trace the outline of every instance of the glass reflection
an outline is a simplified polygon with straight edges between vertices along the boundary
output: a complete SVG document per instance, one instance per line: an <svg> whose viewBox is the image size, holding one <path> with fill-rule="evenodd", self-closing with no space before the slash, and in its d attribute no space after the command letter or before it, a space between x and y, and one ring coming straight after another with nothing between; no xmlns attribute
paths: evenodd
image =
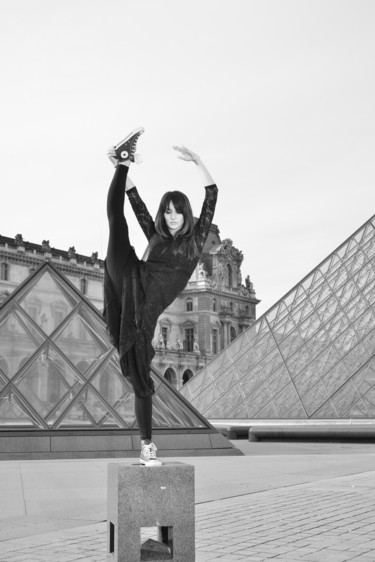
<svg viewBox="0 0 375 562"><path fill-rule="evenodd" d="M66 295L56 281L54 280L49 272L45 272L26 293L17 297L18 302L30 318L49 336L63 321L73 308L77 301L72 298L69 301Z"/></svg>
<svg viewBox="0 0 375 562"><path fill-rule="evenodd" d="M132 428L136 425L134 409L134 394L131 386L121 373L118 355L108 340L104 322L99 314L86 303L53 269L49 264L45 264L48 269L30 278L0 310L0 426L61 429L66 428ZM175 420L177 427L202 427L202 422L179 397L163 384L156 374L152 373L156 391L155 400L156 405L154 425L171 428Z"/></svg>
<svg viewBox="0 0 375 562"><path fill-rule="evenodd" d="M370 418L375 406L375 384L371 387L361 383L362 377L357 377L357 373L369 359L373 359L375 352L375 312L372 308L375 303L375 271L373 265L375 242L375 231L370 221L333 253L308 276L247 330L238 336L236 343L237 354L233 354L230 346L227 352L233 357L233 364L226 364L221 356L216 357L194 377L194 382L188 382L180 392L190 398L194 406L205 415L211 414L212 404L219 405L222 416L230 418L237 412L244 412L243 403L247 405L248 418L265 416L278 417L363 417L365 408ZM276 344L275 352L263 349L259 354L260 331L259 326L268 325L270 337ZM252 361L245 356L241 356L241 345L245 341L252 353L259 353L257 362ZM203 385L208 373L214 373L210 387L203 392ZM238 383L233 375L233 369L239 377ZM294 385L287 383L289 376ZM242 395L237 392L237 387L241 389ZM370 369L370 381L373 375Z"/></svg>

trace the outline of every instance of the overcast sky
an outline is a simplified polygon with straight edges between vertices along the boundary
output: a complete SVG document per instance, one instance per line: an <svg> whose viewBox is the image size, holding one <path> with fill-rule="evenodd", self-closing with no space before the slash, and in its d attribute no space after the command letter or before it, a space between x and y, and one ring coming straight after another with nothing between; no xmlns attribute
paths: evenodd
<svg viewBox="0 0 375 562"><path fill-rule="evenodd" d="M105 257L107 234L105 207L106 192L113 170L105 151L138 125L147 129L137 146L144 159L141 166L132 166L131 175L153 215L165 190L182 189L190 197L195 215L199 214L204 192L194 165L177 159L171 145L184 144L199 153L220 188L216 219L222 239L229 238L244 253L243 278L249 273L261 302L258 314L266 311L334 249L374 214L375 150L375 2L371 0L27 0L0 0L0 56L1 60L0 135L1 235L12 237L19 233L31 243L49 239L51 246L65 250L74 245L78 253ZM131 238L140 256L146 242L137 224L131 219Z"/></svg>

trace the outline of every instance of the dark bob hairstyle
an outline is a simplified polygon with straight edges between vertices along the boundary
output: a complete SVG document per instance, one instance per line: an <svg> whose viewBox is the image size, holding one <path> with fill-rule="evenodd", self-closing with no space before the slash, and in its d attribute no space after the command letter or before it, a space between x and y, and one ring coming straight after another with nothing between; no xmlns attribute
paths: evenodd
<svg viewBox="0 0 375 562"><path fill-rule="evenodd" d="M158 235L164 239L169 239L173 238L169 230L165 221L164 214L172 202L177 212L183 215L184 219L183 225L176 234L175 239L179 242L174 254L184 254L188 259L192 260L199 257L199 252L196 243L194 233L194 228L195 222L190 203L186 195L179 191L169 191L162 197L156 217L155 222L155 228Z"/></svg>

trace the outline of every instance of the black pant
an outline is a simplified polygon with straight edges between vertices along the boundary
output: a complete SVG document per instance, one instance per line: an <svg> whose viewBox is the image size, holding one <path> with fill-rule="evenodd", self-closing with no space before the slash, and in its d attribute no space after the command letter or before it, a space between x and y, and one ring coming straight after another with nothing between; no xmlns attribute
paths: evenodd
<svg viewBox="0 0 375 562"><path fill-rule="evenodd" d="M122 287L123 276L127 269L133 269L134 263L137 259L129 240L128 226L124 215L125 191L126 179L128 172L128 167L120 164L116 169L114 176L109 189L107 200L107 213L109 224L109 239L106 260L106 264L108 273L114 286L119 303L121 303ZM141 439L151 439L152 433L152 396L141 398L135 394L135 412L140 432Z"/></svg>

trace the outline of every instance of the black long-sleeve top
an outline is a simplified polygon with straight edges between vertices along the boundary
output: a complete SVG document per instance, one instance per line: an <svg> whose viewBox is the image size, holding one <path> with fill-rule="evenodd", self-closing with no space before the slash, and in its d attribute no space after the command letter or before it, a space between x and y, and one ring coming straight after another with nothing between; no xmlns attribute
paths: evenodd
<svg viewBox="0 0 375 562"><path fill-rule="evenodd" d="M154 299L159 302L161 309L159 315L171 303L185 287L194 270L197 265L210 229L215 210L218 190L215 184L205 188L206 194L200 216L194 227L194 235L199 254L194 260L188 260L184 254L174 253L178 246L180 240L173 238L163 239L156 232L154 222L136 188L126 191L137 219L149 243L149 253L146 262L141 262L141 273L147 301Z"/></svg>
<svg viewBox="0 0 375 562"><path fill-rule="evenodd" d="M174 253L180 241L173 238L164 239L156 233L154 221L135 187L126 192L138 221L149 243L149 253L146 260L140 260L134 255L130 266L125 263L122 279L121 302L106 269L104 285L105 301L104 315L111 340L119 352L121 368L124 376L130 379L138 396L148 396L154 391L152 380L149 375L151 362L155 353L152 345L152 341L158 317L170 305L186 286L198 262L208 235L213 218L217 199L218 190L216 184L205 187L206 193L200 216L194 227L194 237L200 254L190 261L185 254Z"/></svg>

